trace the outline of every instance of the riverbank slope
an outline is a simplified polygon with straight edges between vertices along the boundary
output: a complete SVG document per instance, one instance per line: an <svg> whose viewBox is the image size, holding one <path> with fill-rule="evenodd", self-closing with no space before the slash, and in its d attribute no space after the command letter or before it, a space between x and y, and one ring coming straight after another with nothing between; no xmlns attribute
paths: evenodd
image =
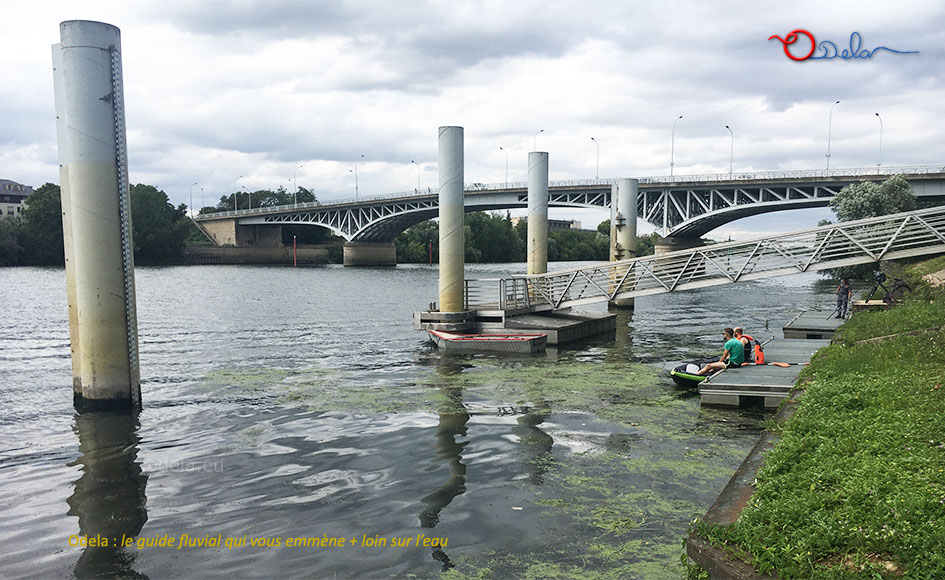
<svg viewBox="0 0 945 580"><path fill-rule="evenodd" d="M924 284L913 293L916 298L892 310L858 314L843 326L839 338L816 356L797 384L805 390L794 416L783 425L771 427L781 439L767 455L757 477L755 492L735 522L728 526L710 526L700 520L694 524L694 533L754 566L757 571L781 578L945 578L945 385L945 292L921 282L921 276L942 268L945 257L908 267L905 278L914 284Z"/></svg>

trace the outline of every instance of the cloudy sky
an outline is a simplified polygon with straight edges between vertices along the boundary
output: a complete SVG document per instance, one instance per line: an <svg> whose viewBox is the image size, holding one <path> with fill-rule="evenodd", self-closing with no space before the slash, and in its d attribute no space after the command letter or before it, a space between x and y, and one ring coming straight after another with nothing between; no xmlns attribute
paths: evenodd
<svg viewBox="0 0 945 580"><path fill-rule="evenodd" d="M682 115L675 128L675 174L728 172L732 141L725 124L734 129L734 171L818 169L826 165L828 119L833 103L830 168L874 167L880 157L880 112L883 165L945 165L945 7L938 1L861 2L763 2L527 1L442 1L420 2L285 0L52 1L15 3L4 7L5 31L0 37L0 119L0 177L35 186L58 179L50 45L58 42L62 20L100 20L121 28L131 181L163 188L174 203L188 203L194 181L194 205L209 204L236 187L293 189L293 177L324 201L352 198L356 159L361 196L412 190L420 177L421 187L436 186L437 126L458 125L465 127L466 182L503 182L509 152L509 181L526 180L528 150L549 151L551 180L594 178L600 144L600 177L668 176L673 122ZM873 53L872 58L792 61L778 39L799 28L849 51L851 33L861 34L860 51L883 47L920 54ZM827 210L808 210L737 220L709 237L740 237L815 225ZM553 210L553 218L575 217L591 227L608 216L602 212ZM812 45L805 36L789 49L801 57Z"/></svg>

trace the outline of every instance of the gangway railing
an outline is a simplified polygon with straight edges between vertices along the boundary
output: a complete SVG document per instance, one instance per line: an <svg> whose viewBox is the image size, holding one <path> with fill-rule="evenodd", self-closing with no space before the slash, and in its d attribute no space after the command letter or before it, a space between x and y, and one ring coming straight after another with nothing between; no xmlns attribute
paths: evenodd
<svg viewBox="0 0 945 580"><path fill-rule="evenodd" d="M945 205L933 208L831 225L745 241L716 244L664 254L604 263L538 275L486 280L466 280L467 309L514 303L506 297L510 290L526 304L522 307L531 310L556 309L604 301L685 290L892 259L945 252Z"/></svg>

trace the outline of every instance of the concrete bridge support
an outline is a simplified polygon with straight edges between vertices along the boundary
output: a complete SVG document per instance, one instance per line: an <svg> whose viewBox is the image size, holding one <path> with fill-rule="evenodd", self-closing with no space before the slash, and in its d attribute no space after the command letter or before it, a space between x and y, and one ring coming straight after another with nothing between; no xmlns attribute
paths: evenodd
<svg viewBox="0 0 945 580"><path fill-rule="evenodd" d="M217 246L260 247L282 247L282 230L281 225L255 225L243 226L238 224L237 220L235 218L200 222L204 230Z"/></svg>
<svg viewBox="0 0 945 580"><path fill-rule="evenodd" d="M690 249L700 247L705 245L701 239L697 238L673 237L665 237L656 241L654 251L654 255L659 255L681 250Z"/></svg>
<svg viewBox="0 0 945 580"><path fill-rule="evenodd" d="M383 243L349 242L345 242L343 250L343 262L344 266L396 266L396 249L393 242Z"/></svg>
<svg viewBox="0 0 945 580"><path fill-rule="evenodd" d="M549 158L547 152L530 152L528 158L528 185L527 242L527 275L547 273L548 253L548 216L549 194L548 184L549 168Z"/></svg>
<svg viewBox="0 0 945 580"><path fill-rule="evenodd" d="M132 234L131 230L120 40L120 29L108 24L86 21L67 21L60 24L61 43L53 47L54 69L59 136L65 247L67 265L67 291L70 301L70 336L73 348L74 400L78 409L137 409L141 406Z"/></svg>
<svg viewBox="0 0 945 580"><path fill-rule="evenodd" d="M639 183L638 179L620 179L614 188L615 198L611 232L611 261L631 259L635 257L637 244L636 238L637 202ZM612 300L608 303L612 307L634 309L634 298Z"/></svg>

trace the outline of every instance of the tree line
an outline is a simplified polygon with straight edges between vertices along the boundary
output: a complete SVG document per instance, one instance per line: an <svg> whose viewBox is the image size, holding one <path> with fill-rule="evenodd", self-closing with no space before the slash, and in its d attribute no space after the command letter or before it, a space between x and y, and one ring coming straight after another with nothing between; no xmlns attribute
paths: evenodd
<svg viewBox="0 0 945 580"><path fill-rule="evenodd" d="M32 192L26 201L21 220L10 217L0 220L0 266L63 266L64 258L60 186L51 183L47 183ZM203 235L186 216L186 205L173 206L164 192L150 185L137 184L130 187L130 193L135 263L145 265L157 265L181 262L184 243L189 239L198 239Z"/></svg>
<svg viewBox="0 0 945 580"><path fill-rule="evenodd" d="M495 213L475 212L466 214L464 223L465 261L469 263L495 263L524 262L527 258L527 222L523 219L514 224L508 211L505 216ZM599 225L596 231L580 230L558 230L549 232L548 247L548 261L607 261L609 257L610 231L610 220L606 220ZM439 239L438 222L431 220L411 227L397 236L395 242L398 263L427 263L432 249L433 262L437 260ZM637 255L652 255L657 234L639 237Z"/></svg>
<svg viewBox="0 0 945 580"><path fill-rule="evenodd" d="M206 238L187 216L187 205L172 205L164 191L150 185L137 184L130 187L135 263L142 265L159 265L183 263L183 248L189 243L207 243ZM47 182L28 196L21 220L10 216L0 218L0 265L62 266L64 262L60 187ZM526 260L527 224L524 219L513 225L510 214L476 212L465 215L465 258L467 262L522 262ZM915 209L917 204L910 185L903 176L893 176L881 184L866 181L845 186L829 203L840 222L884 215ZM599 225L596 231L564 230L549 232L548 261L606 261L609 257L610 221L606 220ZM202 208L200 214L232 210L235 204L240 208L258 207L266 207L318 201L314 193L302 187L294 194L281 187L275 190L244 191L222 196L216 205ZM411 227L396 237L397 260L401 263L427 263L432 245L433 259L438 260L438 222L430 220ZM330 252L333 261L340 261L343 240L324 228L289 224L282 226L284 244L291 244L294 238L301 244L330 244L335 251ZM827 276L870 280L874 264L824 270ZM658 235L639 236L637 255L651 255Z"/></svg>

